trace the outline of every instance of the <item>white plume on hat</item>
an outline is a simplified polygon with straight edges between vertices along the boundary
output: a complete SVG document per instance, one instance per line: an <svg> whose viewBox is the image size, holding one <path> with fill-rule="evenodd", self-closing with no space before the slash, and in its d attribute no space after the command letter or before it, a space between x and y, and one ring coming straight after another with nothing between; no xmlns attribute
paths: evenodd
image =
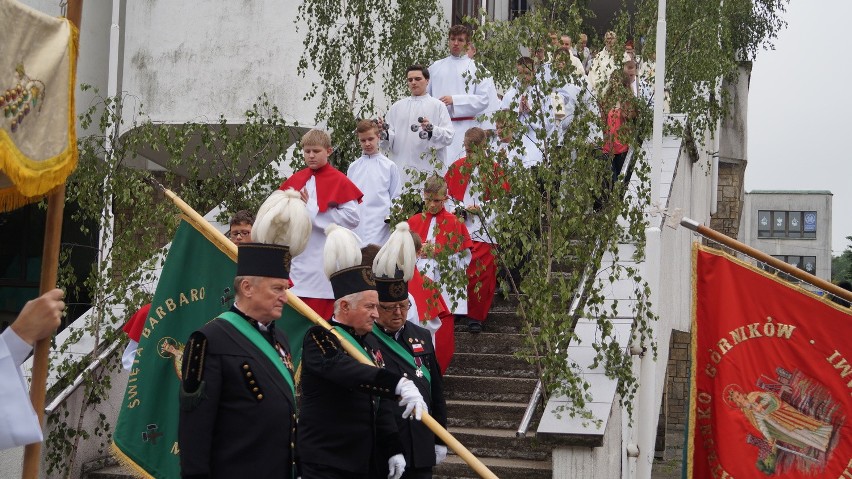
<svg viewBox="0 0 852 479"><path fill-rule="evenodd" d="M417 259L414 241L411 235L409 223L405 222L400 222L396 226L394 231L386 243L379 251L374 260L372 268L375 276L393 278L397 269L403 271L403 279L406 283L412 278Z"/></svg>
<svg viewBox="0 0 852 479"><path fill-rule="evenodd" d="M330 224L325 228L326 240L323 253L324 259L324 271L326 276L330 277L335 273L344 269L360 265L362 260L362 256L360 248L361 241L355 233L343 227L336 224Z"/></svg>
<svg viewBox="0 0 852 479"><path fill-rule="evenodd" d="M296 256L304 251L311 233L312 225L310 217L299 193L291 188L286 191L275 190L265 201L258 210L252 230L253 240L262 243L271 243L288 246L292 256Z"/></svg>

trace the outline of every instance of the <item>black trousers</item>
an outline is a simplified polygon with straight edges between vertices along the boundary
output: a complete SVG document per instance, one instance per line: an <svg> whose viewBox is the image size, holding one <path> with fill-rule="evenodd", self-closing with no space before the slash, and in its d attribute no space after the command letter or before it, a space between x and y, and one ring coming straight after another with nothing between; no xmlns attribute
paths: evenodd
<svg viewBox="0 0 852 479"><path fill-rule="evenodd" d="M372 479L369 474L351 472L342 470L326 465L307 463L301 463L301 479Z"/></svg>
<svg viewBox="0 0 852 479"><path fill-rule="evenodd" d="M432 479L433 475L432 468L419 468L415 469L411 468L406 468L404 473L401 477L401 479Z"/></svg>

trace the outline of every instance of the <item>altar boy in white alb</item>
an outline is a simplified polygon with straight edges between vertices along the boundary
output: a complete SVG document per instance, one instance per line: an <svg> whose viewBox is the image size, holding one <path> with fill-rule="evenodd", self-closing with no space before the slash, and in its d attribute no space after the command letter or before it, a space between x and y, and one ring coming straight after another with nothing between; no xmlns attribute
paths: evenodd
<svg viewBox="0 0 852 479"><path fill-rule="evenodd" d="M464 153L463 144L464 133L471 127L481 126L476 117L488 111L494 83L478 77L476 62L466 55L470 41L470 31L465 25L453 25L449 31L449 56L433 63L429 68L431 79L427 92L446 105L453 123L455 133L452 144L448 149L447 167Z"/></svg>
<svg viewBox="0 0 852 479"><path fill-rule="evenodd" d="M354 231L360 239L362 247L371 244L382 246L390 236L390 229L385 220L389 217L392 203L400 195L402 186L399 167L380 152L378 148L382 130L377 123L370 120L360 120L356 126L356 134L362 149L362 156L349 165L347 176L364 194L359 206L360 214L360 221Z"/></svg>
<svg viewBox="0 0 852 479"><path fill-rule="evenodd" d="M398 101L391 106L385 119L388 129L387 139L382 141L380 145L390 153L390 159L398 165L403 183L409 182L413 176L409 169L425 172L435 171L431 161L434 155L440 174L446 170L447 156L446 148L453 143L454 130L447 108L442 102L430 96L427 92L430 76L428 69L420 64L407 67L406 80L411 96Z"/></svg>

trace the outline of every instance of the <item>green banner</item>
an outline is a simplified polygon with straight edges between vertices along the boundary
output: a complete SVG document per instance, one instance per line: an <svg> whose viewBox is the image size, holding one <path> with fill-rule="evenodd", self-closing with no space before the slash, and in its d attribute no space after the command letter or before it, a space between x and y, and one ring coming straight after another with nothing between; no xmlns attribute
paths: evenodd
<svg viewBox="0 0 852 479"><path fill-rule="evenodd" d="M185 342L191 333L229 308L233 301L226 299L226 288L232 288L237 265L228 256L189 223L184 220L179 227L170 247L142 334L113 437L113 451L126 465L145 477L164 478L180 477L178 434L179 389L182 353ZM298 368L301 357L302 339L313 323L289 307L285 307L281 320L276 323L276 327L286 332L289 339L294 368Z"/></svg>

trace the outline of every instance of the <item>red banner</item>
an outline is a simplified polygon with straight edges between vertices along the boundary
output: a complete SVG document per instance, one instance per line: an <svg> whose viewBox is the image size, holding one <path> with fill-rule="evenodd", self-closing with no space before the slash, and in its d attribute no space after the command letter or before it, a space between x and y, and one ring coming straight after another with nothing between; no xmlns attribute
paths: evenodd
<svg viewBox="0 0 852 479"><path fill-rule="evenodd" d="M694 270L691 385L688 478L811 478L852 479L852 333L852 315L849 310L715 250L696 247L693 252Z"/></svg>

